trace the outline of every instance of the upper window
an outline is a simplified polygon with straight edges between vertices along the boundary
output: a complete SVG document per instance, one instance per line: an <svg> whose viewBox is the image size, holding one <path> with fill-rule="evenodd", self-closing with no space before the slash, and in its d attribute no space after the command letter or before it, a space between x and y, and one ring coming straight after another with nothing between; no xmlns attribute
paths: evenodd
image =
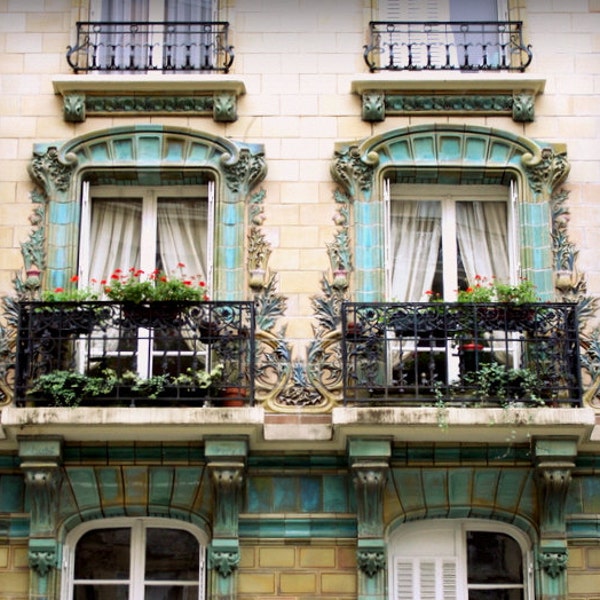
<svg viewBox="0 0 600 600"><path fill-rule="evenodd" d="M99 600L199 600L204 597L205 579L204 558L206 541L198 531L186 524L165 519L150 519L146 518L130 519L119 518L111 520L87 523L73 530L68 536L66 545L64 582L62 599L67 600L85 600L92 598Z"/></svg>
<svg viewBox="0 0 600 600"><path fill-rule="evenodd" d="M231 63L226 36L227 24L218 20L218 0L94 0L90 7L90 22L78 22L78 42L68 55L71 66L77 70L109 72L122 71L130 72L155 70L196 72L201 71L227 70Z"/></svg>
<svg viewBox="0 0 600 600"><path fill-rule="evenodd" d="M482 521L459 520L411 523L399 527L391 537L388 548L390 600L528 600L531 596L529 569L530 556L528 539L516 528Z"/></svg>
<svg viewBox="0 0 600 600"><path fill-rule="evenodd" d="M183 264L187 276L210 283L212 268L212 256L214 184L210 181L208 185L186 186L157 186L149 187L127 186L94 186L84 185L80 263L80 278L83 282L108 280L118 270L125 274L131 269L142 270L147 276L157 270L168 274L174 272Z"/></svg>
<svg viewBox="0 0 600 600"><path fill-rule="evenodd" d="M524 68L521 63L516 64L516 55L520 52L527 52L520 40L521 30L520 22L508 20L507 5L501 0L388 0L383 2L379 14L379 21L371 22L372 46L378 49L380 66L372 65L372 69L383 68L395 70L402 69L414 70L421 69L501 69Z"/></svg>
<svg viewBox="0 0 600 600"><path fill-rule="evenodd" d="M399 302L427 301L431 293L450 302L456 298L456 290L475 285L480 277L495 278L508 282L515 277L517 269L514 201L510 201L511 188L499 185L464 185L446 186L442 185L392 184L386 179L384 190L387 210L388 297Z"/></svg>

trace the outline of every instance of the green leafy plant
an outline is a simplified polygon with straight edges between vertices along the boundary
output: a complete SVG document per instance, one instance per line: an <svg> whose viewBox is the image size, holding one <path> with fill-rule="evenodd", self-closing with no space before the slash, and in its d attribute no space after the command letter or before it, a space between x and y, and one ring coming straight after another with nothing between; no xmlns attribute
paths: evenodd
<svg viewBox="0 0 600 600"><path fill-rule="evenodd" d="M205 282L195 276L187 277L182 270L186 267L183 263L179 263L175 274L169 275L157 269L147 276L143 270L131 267L126 274L119 269L114 271L109 280L100 282L103 287L103 291L107 298L112 300L138 303L152 301L204 301L209 299Z"/></svg>
<svg viewBox="0 0 600 600"><path fill-rule="evenodd" d="M113 389L117 382L114 372L106 370L99 376L90 376L74 371L59 370L39 376L29 391L29 395L42 395L52 400L55 406L78 406L85 398L109 394Z"/></svg>
<svg viewBox="0 0 600 600"><path fill-rule="evenodd" d="M41 294L41 300L45 302L80 302L88 300L97 300L99 296L97 292L88 287L86 288L71 287L66 289L62 287L57 287L52 290L44 290ZM78 281L78 276L74 275L70 280L70 284L76 284Z"/></svg>
<svg viewBox="0 0 600 600"><path fill-rule="evenodd" d="M475 284L463 290L459 290L457 294L457 302L464 302L482 303L493 302L510 302L519 304L539 302L540 298L533 283L525 278L521 279L518 284L511 284L502 282L494 277L490 279L477 275Z"/></svg>
<svg viewBox="0 0 600 600"><path fill-rule="evenodd" d="M517 401L531 401L537 404L543 404L544 402L540 395L540 381L537 374L525 368L509 368L497 362L484 363L475 371L465 373L462 377L462 381L457 384L458 387L465 384L472 387L476 396L482 399L502 399L509 403Z"/></svg>
<svg viewBox="0 0 600 600"><path fill-rule="evenodd" d="M180 374L173 379L173 383L191 389L207 389L215 382L221 379L223 375L224 364L218 363L211 371L199 370L188 368L185 373Z"/></svg>

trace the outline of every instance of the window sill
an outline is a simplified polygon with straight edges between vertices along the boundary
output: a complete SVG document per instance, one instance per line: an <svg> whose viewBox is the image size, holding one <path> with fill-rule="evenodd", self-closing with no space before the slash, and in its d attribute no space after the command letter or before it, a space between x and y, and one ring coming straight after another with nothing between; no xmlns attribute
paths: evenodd
<svg viewBox="0 0 600 600"><path fill-rule="evenodd" d="M63 117L66 122L84 122L87 116L129 116L133 114L156 115L178 115L211 116L216 122L231 122L237 120L237 98L246 92L245 83L239 79L221 75L217 76L195 75L166 75L160 74L140 75L130 76L124 75L76 75L55 77L52 81L55 93L63 96Z"/></svg>
<svg viewBox="0 0 600 600"><path fill-rule="evenodd" d="M362 120L367 121L383 121L387 116L437 114L450 114L501 115L512 116L513 120L519 122L530 122L534 120L534 105L536 96L544 92L545 78L534 78L520 73L510 74L471 72L466 73L428 72L401 72L392 76L388 74L378 74L366 77L355 77L351 83L351 91L362 97Z"/></svg>

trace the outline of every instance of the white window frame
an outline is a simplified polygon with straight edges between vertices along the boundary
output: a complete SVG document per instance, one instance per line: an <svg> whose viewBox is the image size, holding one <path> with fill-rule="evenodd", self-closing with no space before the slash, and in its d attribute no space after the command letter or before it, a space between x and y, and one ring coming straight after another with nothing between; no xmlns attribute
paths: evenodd
<svg viewBox="0 0 600 600"><path fill-rule="evenodd" d="M457 202L494 201L507 202L507 240L510 283L517 283L520 272L520 266L518 258L518 220L516 186L491 185L413 184L393 184L386 178L383 183L384 223L386 274L386 298L391 298L392 262L394 258L391 254L391 202L400 201L433 201L441 202L442 212L442 248L444 264L443 298L449 302L454 301L458 287L457 270L451 266L457 265L455 206ZM495 274L480 274L488 277Z"/></svg>
<svg viewBox="0 0 600 600"><path fill-rule="evenodd" d="M485 585L467 583L467 555L466 532L477 531L501 533L507 535L516 541L521 549L523 574L523 585L507 585L502 589L511 587L523 590L523 600L534 600L533 553L531 541L521 530L512 525L480 519L434 519L403 524L394 530L388 539L388 587L390 600L467 600L469 589L486 589ZM427 594L420 593L422 587L427 589ZM499 588L490 584L487 589ZM432 551L428 544L437 549ZM401 550L403 542L406 548Z"/></svg>
<svg viewBox="0 0 600 600"><path fill-rule="evenodd" d="M90 257L92 198L121 198L125 201L129 198L142 199L141 257L140 265L129 265L142 270L147 275L155 271L155 259L157 239L157 205L159 197L194 198L207 198L208 219L207 234L207 272L206 277L207 289L211 289L214 268L213 263L215 227L215 182L210 180L206 185L174 186L143 186L97 185L91 190L89 180L82 183L80 240L78 273L79 287L86 288L90 281L89 271ZM139 331L137 352L138 358L138 375L145 379L150 377L154 356L162 356L165 352L153 350L153 332L144 328ZM84 372L86 367L83 362L88 353L85 341L81 339L78 354L80 362L78 368L80 372ZM204 355L206 368L209 369L208 346L200 350L195 349L194 353Z"/></svg>
<svg viewBox="0 0 600 600"><path fill-rule="evenodd" d="M119 585L129 584L129 600L143 600L146 581L144 577L145 555L145 531L150 528L174 529L186 531L195 537L199 545L199 561L198 582L199 600L204 600L206 592L206 548L209 542L204 532L193 525L185 522L171 519L155 517L140 517L134 518L116 517L114 518L97 520L83 523L76 527L67 535L63 549L62 580L61 600L73 600L74 592L74 586L77 582L74 578L75 554L79 540L88 532L99 529L131 528L130 572L128 580L120 579L113 582ZM181 582L173 581L172 584L185 585ZM152 581L153 585L159 583Z"/></svg>

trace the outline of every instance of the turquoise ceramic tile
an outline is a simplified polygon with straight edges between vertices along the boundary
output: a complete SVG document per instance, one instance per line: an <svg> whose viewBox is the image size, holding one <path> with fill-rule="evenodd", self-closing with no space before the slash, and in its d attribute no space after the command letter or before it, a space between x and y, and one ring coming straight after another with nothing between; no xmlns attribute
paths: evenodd
<svg viewBox="0 0 600 600"><path fill-rule="evenodd" d="M194 164L201 164L206 160L208 156L209 146L204 143L192 143L188 152L188 162Z"/></svg>
<svg viewBox="0 0 600 600"><path fill-rule="evenodd" d="M432 506L443 507L444 511L448 506L447 471L444 469L424 469L422 473L422 482L425 495L425 503L428 508Z"/></svg>
<svg viewBox="0 0 600 600"><path fill-rule="evenodd" d="M412 149L408 141L400 141L398 142L394 142L389 145L389 149L391 158L394 162L401 162L408 161L412 159Z"/></svg>
<svg viewBox="0 0 600 600"><path fill-rule="evenodd" d="M23 474L14 475L6 474L0 474L0 513L9 513L24 512L24 502L25 492Z"/></svg>
<svg viewBox="0 0 600 600"><path fill-rule="evenodd" d="M184 146L181 141L167 138L165 142L166 146L165 160L170 161L182 161L184 157Z"/></svg>
<svg viewBox="0 0 600 600"><path fill-rule="evenodd" d="M273 480L273 487L272 508L273 512L297 512L300 508L298 484L297 479L289 477L278 477Z"/></svg>
<svg viewBox="0 0 600 600"><path fill-rule="evenodd" d="M109 504L122 503L124 495L123 490L123 486L122 473L120 467L102 467L96 469L96 474L98 482L98 491L102 500L102 504Z"/></svg>
<svg viewBox="0 0 600 600"><path fill-rule="evenodd" d="M137 153L136 160L145 162L144 163L161 161L162 156L161 147L162 137L158 136L139 136L137 143Z"/></svg>
<svg viewBox="0 0 600 600"><path fill-rule="evenodd" d="M439 160L446 161L456 161L462 159L462 136L440 134L439 139Z"/></svg>
<svg viewBox="0 0 600 600"><path fill-rule="evenodd" d="M108 161L110 157L109 147L107 142L103 142L96 144L90 144L89 148L90 152L90 160L97 162L103 163Z"/></svg>
<svg viewBox="0 0 600 600"><path fill-rule="evenodd" d="M493 139L489 152L489 161L499 163L506 163L509 158L511 154L511 145L509 145L505 142L501 142Z"/></svg>
<svg viewBox="0 0 600 600"><path fill-rule="evenodd" d="M499 471L490 469L478 469L474 471L473 486L473 501L478 505L492 505L497 492L499 475Z"/></svg>
<svg viewBox="0 0 600 600"><path fill-rule="evenodd" d="M123 469L125 498L125 503L129 510L129 506L139 506L147 504L148 475L148 471L146 467L142 467L128 466Z"/></svg>
<svg viewBox="0 0 600 600"><path fill-rule="evenodd" d="M322 510L325 512L350 512L349 501L349 484L348 477L344 475L323 475L323 503Z"/></svg>
<svg viewBox="0 0 600 600"><path fill-rule="evenodd" d="M114 155L113 159L128 161L134 161L133 145L131 139L118 139L113 141L112 146Z"/></svg>
<svg viewBox="0 0 600 600"><path fill-rule="evenodd" d="M299 479L300 495L300 508L301 512L316 512L322 510L322 479L319 477L300 477Z"/></svg>
<svg viewBox="0 0 600 600"><path fill-rule="evenodd" d="M176 506L192 507L204 475L204 471L203 467L191 466L189 467L178 467L175 471L175 481L173 489L173 497L172 504Z"/></svg>
<svg viewBox="0 0 600 600"><path fill-rule="evenodd" d="M395 488L399 491L400 500L403 507L407 513L422 514L425 512L425 499L423 496L422 477L419 469L393 469L392 474L394 481Z"/></svg>
<svg viewBox="0 0 600 600"><path fill-rule="evenodd" d="M466 136L465 143L464 160L468 162L479 162L484 160L487 147L487 142L482 138L478 137Z"/></svg>
<svg viewBox="0 0 600 600"><path fill-rule="evenodd" d="M100 500L95 473L93 467L67 467L66 470L75 498L78 507L80 511L99 506Z"/></svg>
<svg viewBox="0 0 600 600"><path fill-rule="evenodd" d="M496 498L496 503L498 507L504 511L515 514L519 511L520 499L520 491L523 487L528 473L524 470L508 469L504 469L500 471L499 482Z"/></svg>
<svg viewBox="0 0 600 600"><path fill-rule="evenodd" d="M435 139L433 135L429 135L425 136L415 136L413 139L414 156L418 156L419 160L423 162L430 161L434 161L436 157Z"/></svg>
<svg viewBox="0 0 600 600"><path fill-rule="evenodd" d="M168 506L169 504L173 488L174 478L174 469L169 467L154 467L150 469L149 478L150 484L148 496L150 503L159 505Z"/></svg>

